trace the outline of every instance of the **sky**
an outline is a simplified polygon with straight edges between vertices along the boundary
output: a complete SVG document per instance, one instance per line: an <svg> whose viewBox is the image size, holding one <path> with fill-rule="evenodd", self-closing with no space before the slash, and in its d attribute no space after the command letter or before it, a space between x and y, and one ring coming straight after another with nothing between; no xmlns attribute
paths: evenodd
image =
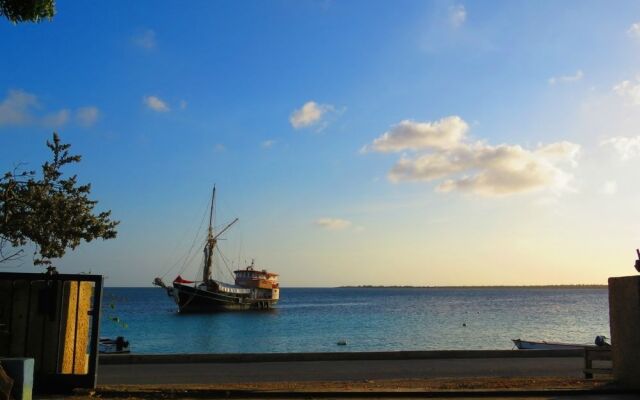
<svg viewBox="0 0 640 400"><path fill-rule="evenodd" d="M148 286L155 276L197 278L201 260L202 223L214 183L217 189L216 223L219 228L237 216L240 220L224 236L216 276L255 260L256 265L279 273L282 287L358 285L490 285L605 284L608 277L634 274L635 250L640 243L640 2L630 1L522 1L196 1L76 2L59 0L55 19L35 24L0 23L0 172L22 165L35 169L49 157L45 142L55 130L83 162L65 171L92 185L92 198L99 200L97 210L110 210L119 223L117 239L84 244L55 263L62 273L91 272L105 275L107 286ZM1 269L37 272L30 255Z"/></svg>

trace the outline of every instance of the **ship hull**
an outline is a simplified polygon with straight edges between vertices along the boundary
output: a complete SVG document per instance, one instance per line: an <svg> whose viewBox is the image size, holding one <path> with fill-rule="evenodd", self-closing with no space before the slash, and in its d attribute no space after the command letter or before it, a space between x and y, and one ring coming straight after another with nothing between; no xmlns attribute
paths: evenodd
<svg viewBox="0 0 640 400"><path fill-rule="evenodd" d="M190 313L217 312L251 310L266 310L270 309L277 303L278 299L265 298L261 298L255 294L264 295L265 293L261 291L252 294L252 296L207 290L174 282L169 294L173 297L179 308L180 313Z"/></svg>

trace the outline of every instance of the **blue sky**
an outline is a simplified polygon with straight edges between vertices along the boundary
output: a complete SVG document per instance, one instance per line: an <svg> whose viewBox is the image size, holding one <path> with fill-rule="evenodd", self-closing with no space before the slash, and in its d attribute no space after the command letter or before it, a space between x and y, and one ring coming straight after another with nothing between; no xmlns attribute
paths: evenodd
<svg viewBox="0 0 640 400"><path fill-rule="evenodd" d="M190 245L214 182L219 186L219 221L241 218L221 247L236 263L255 258L259 265L278 271L285 286L327 286L345 284L405 284L428 285L483 284L604 283L609 275L632 273L633 250L640 239L635 181L640 149L638 109L640 105L640 3L609 2L299 1L77 3L59 0L55 20L38 24L0 23L0 167L7 170L20 161L36 167L48 156L44 143L54 129L84 159L75 172L93 184L93 195L121 221L119 239L82 246L57 263L64 272L92 271L107 275L109 285L144 285L169 268ZM17 270L35 271L28 258ZM196 275L198 259L187 274Z"/></svg>

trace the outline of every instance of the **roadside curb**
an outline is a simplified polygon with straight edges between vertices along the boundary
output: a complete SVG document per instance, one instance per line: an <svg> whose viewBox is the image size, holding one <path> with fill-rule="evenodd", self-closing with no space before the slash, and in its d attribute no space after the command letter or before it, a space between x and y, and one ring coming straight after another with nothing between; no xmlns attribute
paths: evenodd
<svg viewBox="0 0 640 400"><path fill-rule="evenodd" d="M247 363L270 362L307 361L344 361L367 360L400 360L423 359L468 359L491 358L535 358L558 357L584 357L584 350L528 350L524 351L514 350L453 350L419 351L364 352L329 352L307 353L247 353L185 354L124 354L100 355L98 361L100 365L127 364L166 364L189 363Z"/></svg>
<svg viewBox="0 0 640 400"><path fill-rule="evenodd" d="M130 390L120 390L98 389L94 391L79 390L74 393L78 395L98 396L102 398L207 398L221 398L252 399L256 398L283 399L308 398L472 398L495 397L535 397L552 396L557 397L585 395L623 394L638 393L617 388L589 389L561 389L519 390L515 389L509 390L475 390L451 391L443 390L427 391L409 390L387 391L276 391L207 389L172 389L168 390L156 389L136 389Z"/></svg>

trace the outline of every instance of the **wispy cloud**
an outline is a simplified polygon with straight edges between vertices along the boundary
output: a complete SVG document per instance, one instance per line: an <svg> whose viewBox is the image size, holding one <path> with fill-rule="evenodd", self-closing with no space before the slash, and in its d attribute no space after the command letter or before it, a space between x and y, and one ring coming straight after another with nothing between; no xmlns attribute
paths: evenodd
<svg viewBox="0 0 640 400"><path fill-rule="evenodd" d="M325 115L335 109L332 105L324 104L319 104L314 101L307 101L300 109L294 110L289 119L291 124L294 129L300 129L318 125L322 120Z"/></svg>
<svg viewBox="0 0 640 400"><path fill-rule="evenodd" d="M36 96L21 90L9 90L5 99L0 104L0 126L5 125L19 125L31 122L33 118L31 112L34 108L38 107L38 100Z"/></svg>
<svg viewBox="0 0 640 400"><path fill-rule="evenodd" d="M219 143L214 146L213 151L216 153L221 153L226 151L227 149L225 145L220 143Z"/></svg>
<svg viewBox="0 0 640 400"><path fill-rule="evenodd" d="M156 32L150 29L145 29L132 37L133 44L141 48L148 50L154 49L157 45L156 38Z"/></svg>
<svg viewBox="0 0 640 400"><path fill-rule="evenodd" d="M613 92L622 97L629 103L635 105L640 105L640 80L636 79L636 83L629 80L625 80L617 84L612 88Z"/></svg>
<svg viewBox="0 0 640 400"><path fill-rule="evenodd" d="M180 100L179 104L179 108L182 110L186 109L188 104L186 100Z"/></svg>
<svg viewBox="0 0 640 400"><path fill-rule="evenodd" d="M575 167L580 146L566 141L553 143L530 150L517 145L502 144L493 146L481 141L471 142L464 137L469 127L463 119L454 115L435 122L409 122L404 121L374 140L372 144L364 147L368 150L380 152L423 151L420 155L413 156L403 155L389 171L388 178L391 182L444 180L435 188L441 192L461 191L488 196L498 196L529 192L548 188L556 190L567 189L572 176L564 167Z"/></svg>
<svg viewBox="0 0 640 400"><path fill-rule="evenodd" d="M276 141L271 139L267 140L266 140L261 143L261 147L266 148L264 149L269 149L273 147L276 143Z"/></svg>
<svg viewBox="0 0 640 400"><path fill-rule="evenodd" d="M617 136L602 141L601 144L603 146L608 146L615 150L621 158L623 160L627 160L636 157L640 155L640 136L630 137L621 136Z"/></svg>
<svg viewBox="0 0 640 400"><path fill-rule="evenodd" d="M362 147L361 152L375 151L378 152L396 152L406 150L417 150L434 148L439 149L444 149L456 146L465 135L469 128L466 122L457 116L450 116L434 122L418 122L410 120L404 120L397 124L377 138L369 145Z"/></svg>
<svg viewBox="0 0 640 400"><path fill-rule="evenodd" d="M89 127L95 124L99 117L99 109L94 106L88 106L77 109L75 117L79 124L85 127Z"/></svg>
<svg viewBox="0 0 640 400"><path fill-rule="evenodd" d="M449 22L453 28L458 28L463 25L466 20L467 16L466 10L464 5L459 4L454 6L450 7L449 12Z"/></svg>
<svg viewBox="0 0 640 400"><path fill-rule="evenodd" d="M575 74L573 75L569 75L553 77L549 78L548 81L549 84L552 85L563 83L570 83L580 81L584 76L584 74L582 70L577 70Z"/></svg>
<svg viewBox="0 0 640 400"><path fill-rule="evenodd" d="M635 22L637 23L633 23L627 31L627 34L632 37L638 39L640 39L640 22Z"/></svg>
<svg viewBox="0 0 640 400"><path fill-rule="evenodd" d="M70 113L68 109L64 109L56 112L50 113L45 115L42 119L42 124L48 127L54 128L58 128L63 126L69 121Z"/></svg>
<svg viewBox="0 0 640 400"><path fill-rule="evenodd" d="M170 109L166 102L156 96L145 96L143 99L143 103L150 109L157 112L166 112L170 111Z"/></svg>
<svg viewBox="0 0 640 400"><path fill-rule="evenodd" d="M344 219L336 218L318 218L314 223L318 226L325 229L330 230L343 230L349 228L352 224L352 222Z"/></svg>
<svg viewBox="0 0 640 400"><path fill-rule="evenodd" d="M0 103L0 126L6 125L9 126L30 125L43 126L49 128L59 128L65 125L71 121L72 110L65 108L54 111L47 111L36 95L19 89L8 90L6 97ZM85 123L91 119L91 112L97 113L97 108L88 106L77 109L74 113L77 123L83 126L89 126Z"/></svg>

